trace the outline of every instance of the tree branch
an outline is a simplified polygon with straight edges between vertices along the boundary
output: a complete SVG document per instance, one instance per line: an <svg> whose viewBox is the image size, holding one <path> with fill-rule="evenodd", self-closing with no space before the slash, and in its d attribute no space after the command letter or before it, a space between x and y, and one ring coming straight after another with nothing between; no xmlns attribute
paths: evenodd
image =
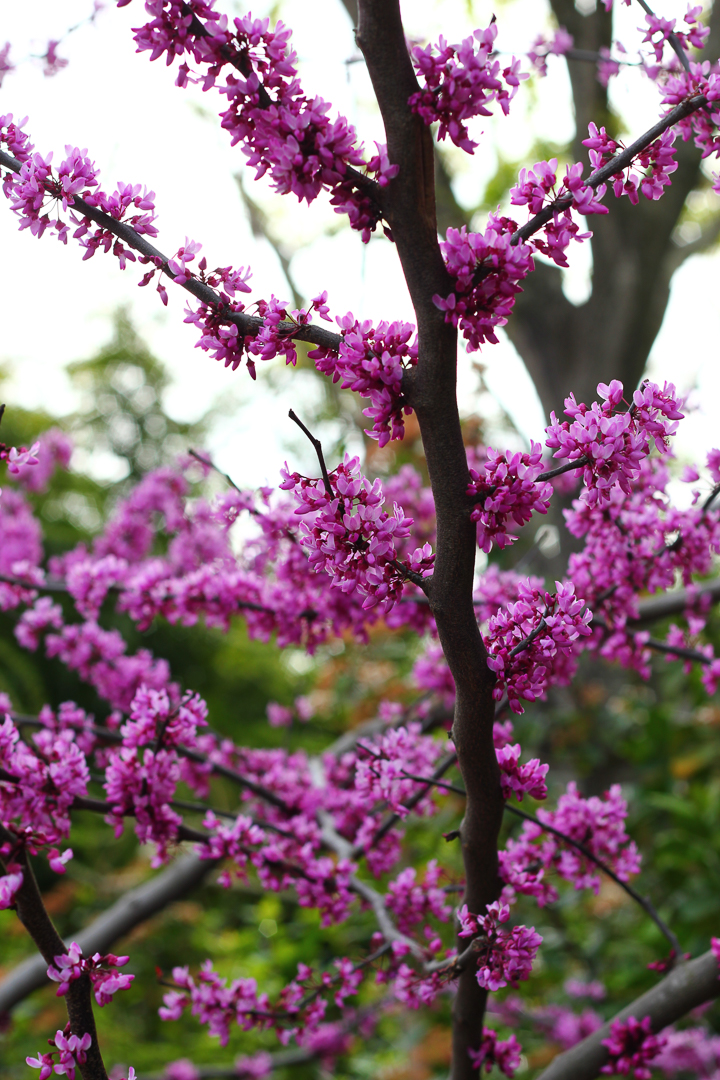
<svg viewBox="0 0 720 1080"><path fill-rule="evenodd" d="M483 911L498 895L497 838L502 818L502 797L492 735L494 677L486 665L486 654L474 613L472 593L476 548L475 529L466 508L467 463L456 398L457 334L432 301L433 294L447 296L453 287L438 246L434 186L434 156L430 130L408 105L409 97L419 89L408 52L398 0L360 0L357 42L365 58L384 123L390 161L399 165L399 175L388 185L384 199L385 216L391 228L416 315L419 340L417 367L403 378L403 391L418 418L437 515L437 546L433 578L428 593L441 644L457 688L453 736L468 797L461 838L467 885L465 898L471 911ZM452 1080L470 1080L478 1075L469 1060L468 1049L481 1046L486 995L470 970L462 974L454 1004Z"/></svg>
<svg viewBox="0 0 720 1080"><path fill-rule="evenodd" d="M650 1015L653 1033L657 1031L680 1019L691 1010L720 994L720 980L718 976L718 962L711 951L692 961L680 964L658 984L612 1018L625 1022L631 1017L641 1020ZM601 1041L609 1036L611 1020L576 1046L561 1054L538 1076L536 1080L594 1080L608 1060L608 1052Z"/></svg>
<svg viewBox="0 0 720 1080"><path fill-rule="evenodd" d="M172 280L175 276L169 268L167 257L131 226L118 220L90 205L77 195L70 205L73 211L101 226L155 264ZM195 278L190 277L180 286L202 302L220 309L223 320L236 325L243 336L256 337L264 323L263 319L230 309L215 290ZM342 339L340 335L332 333L314 324L299 325L289 321L278 324L277 329L295 339L309 342L336 352ZM21 163L0 149L0 164L16 173L21 171Z"/></svg>
<svg viewBox="0 0 720 1080"><path fill-rule="evenodd" d="M584 844L574 839L552 826L547 824L530 814L506 802L505 809L511 813L533 823L543 830L556 836L565 843L581 852L583 856L596 865L622 889L649 915L663 935L668 940L676 958L680 958L681 952L677 937L661 918L651 901L647 898L640 895L634 888L624 881L605 863L593 854L591 850Z"/></svg>
<svg viewBox="0 0 720 1080"><path fill-rule="evenodd" d="M651 128L621 152L600 168L594 171L587 180L587 185L594 189L611 179L614 174L621 172L632 164L635 157L675 124L706 106L709 101L702 95L695 95L676 106ZM511 243L516 244L526 240L546 224L555 214L572 206L574 201L570 194L556 199L545 207L528 222L519 228L513 236Z"/></svg>

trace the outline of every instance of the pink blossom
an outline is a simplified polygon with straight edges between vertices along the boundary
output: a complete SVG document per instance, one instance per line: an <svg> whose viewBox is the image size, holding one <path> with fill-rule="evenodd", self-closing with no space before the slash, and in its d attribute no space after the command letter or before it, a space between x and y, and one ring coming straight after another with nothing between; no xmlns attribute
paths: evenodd
<svg viewBox="0 0 720 1080"><path fill-rule="evenodd" d="M164 1075L165 1080L199 1080L200 1075L197 1069L190 1060L182 1058L169 1063L165 1066Z"/></svg>
<svg viewBox="0 0 720 1080"><path fill-rule="evenodd" d="M486 916L476 916L468 912L466 904L457 912L461 927L459 937L479 936L482 943L479 953L477 979L480 986L485 989L495 991L529 977L534 959L543 938L531 928L516 926L509 931L501 930L499 925L508 921L511 910L507 904L496 901L487 906Z"/></svg>
<svg viewBox="0 0 720 1080"><path fill-rule="evenodd" d="M278 727L289 726L292 722L293 717L292 710L275 702L269 702L266 709L269 724L273 727Z"/></svg>
<svg viewBox="0 0 720 1080"><path fill-rule="evenodd" d="M47 45L47 49L45 54L42 58L43 62L43 74L47 77L52 77L69 64L68 60L57 56L56 50L59 42L50 40Z"/></svg>
<svg viewBox="0 0 720 1080"><path fill-rule="evenodd" d="M494 1065L498 1066L500 1072L509 1077L513 1077L516 1070L520 1064L522 1048L513 1033L508 1040L499 1040L495 1031L487 1028L483 1028L483 1037L479 1049L470 1048L468 1052L473 1068L490 1073Z"/></svg>
<svg viewBox="0 0 720 1080"><path fill-rule="evenodd" d="M445 901L445 894L438 884L443 872L434 859L427 864L423 882L417 880L418 875L414 868L405 868L395 880L389 883L386 906L396 914L398 929L403 933L410 933L415 925L426 920L431 915L443 922L447 922L451 914L451 909Z"/></svg>
<svg viewBox="0 0 720 1080"><path fill-rule="evenodd" d="M500 768L503 795L507 800L513 792L521 802L524 794L528 794L532 798L541 800L547 798L547 787L544 779L550 766L541 764L538 759L534 759L523 765L518 764L521 751L521 744L507 745L496 751L498 763Z"/></svg>
<svg viewBox="0 0 720 1080"><path fill-rule="evenodd" d="M5 76L9 73L15 70L15 66L9 59L11 44L8 40L0 50L0 88Z"/></svg>
<svg viewBox="0 0 720 1080"><path fill-rule="evenodd" d="M619 785L613 785L604 799L593 796L587 799L578 794L576 784L570 781L554 812L543 808L536 813L540 821L581 844L593 855L611 869L625 882L640 869L640 859L636 846L628 837L624 825L628 810ZM533 822L524 822L518 839L509 839L504 850L499 853L500 875L513 892L535 896L541 906L558 897L555 888L544 879L546 870L553 869L577 889L590 888L597 894L600 886L600 877L596 865L586 859L580 850L564 843L555 833L545 831Z"/></svg>
<svg viewBox="0 0 720 1080"><path fill-rule="evenodd" d="M574 47L574 40L565 27L559 27L551 39L541 34L535 40L528 54L528 58L538 74L544 78L547 74L547 57L551 55L564 55Z"/></svg>
<svg viewBox="0 0 720 1080"><path fill-rule="evenodd" d="M546 515L552 493L552 486L547 482L536 482L543 470L541 445L532 442L530 453L499 453L488 446L486 463L478 469L471 468L467 495L477 504L471 514L471 519L477 522L478 547L488 553L494 544L501 549L518 539L506 531L510 521L521 527L528 522L535 511Z"/></svg>
<svg viewBox="0 0 720 1080"><path fill-rule="evenodd" d="M409 573L425 576L429 574L434 558L428 545L414 551L407 566L396 561L395 538L408 537L412 519L406 518L401 507L395 504L392 516L383 510L384 497L379 479L372 484L362 476L358 459L347 457L330 475L330 492L322 480L309 480L285 468L281 488L294 490L297 504L295 514L313 516L301 523L301 542L309 551L309 564L316 572L325 571L332 579L333 585L345 592L356 589L364 596L363 607L370 608L378 605L381 613L389 611L400 596L404 580Z"/></svg>
<svg viewBox="0 0 720 1080"><path fill-rule="evenodd" d="M263 1080L263 1078L271 1074L273 1067L273 1059L268 1053L261 1051L251 1056L244 1055L237 1058L235 1062L235 1071L237 1076L249 1080Z"/></svg>
<svg viewBox="0 0 720 1080"><path fill-rule="evenodd" d="M639 1080L651 1080L651 1071L647 1064L656 1058L665 1045L666 1035L653 1035L650 1016L646 1016L641 1022L631 1016L626 1023L616 1020L611 1024L610 1036L601 1042L607 1047L610 1061L600 1069L602 1074L621 1075L630 1075Z"/></svg>
<svg viewBox="0 0 720 1080"><path fill-rule="evenodd" d="M630 482L637 478L643 458L650 454L651 439L661 453L667 452L667 439L676 432L678 420L683 417L673 384L666 384L662 390L655 384L647 381L634 393L632 406L626 411L617 411L624 395L622 383L614 379L609 385L598 384L598 393L604 400L602 406L596 402L590 407L576 402L572 393L565 401L565 415L571 419L561 423L551 412L551 423L547 429L546 445L555 451L554 457L563 461L582 461L588 502L592 499L604 500L609 498L609 489L617 483L626 494L631 494Z"/></svg>
<svg viewBox="0 0 720 1080"><path fill-rule="evenodd" d="M510 708L517 713L523 712L522 700L533 701L543 696L550 679L556 684L569 682L574 671L580 638L590 635L591 612L576 595L574 584L556 582L557 593L551 594L520 584L518 588L519 600L490 618L484 639L488 654L488 666L498 676L493 694L498 701L507 692Z"/></svg>
<svg viewBox="0 0 720 1080"><path fill-rule="evenodd" d="M490 104L497 102L506 116L509 110L510 102L517 92L520 81L529 76L519 73L519 63L514 57L509 65L503 69L499 60L494 57L494 42L497 35L497 24L493 22L484 30L477 30L458 46L449 46L442 36L436 46L414 47L412 51L413 62L418 73L424 80L426 86L409 99L410 106L428 125L440 120L439 139L443 140L448 135L455 144L471 154L477 145L470 140L464 121L478 115L491 116Z"/></svg>
<svg viewBox="0 0 720 1080"><path fill-rule="evenodd" d="M98 952L89 958L84 958L80 947L73 941L66 953L55 957L55 966L50 965L47 970L48 977L59 984L56 996L62 996L67 993L71 982L86 974L90 977L97 1004L101 1007L111 1002L114 994L120 990L127 989L134 979L134 975L118 973L115 969L127 963L129 957L110 954L102 957Z"/></svg>
<svg viewBox="0 0 720 1080"><path fill-rule="evenodd" d="M23 884L23 874L21 869L17 867L18 868L0 877L0 910L6 909L14 905L14 899L17 892Z"/></svg>
<svg viewBox="0 0 720 1080"><path fill-rule="evenodd" d="M699 1077L713 1077L720 1065L720 1037L700 1027L686 1028L678 1031L671 1027L666 1029L663 1034L665 1041L663 1046L653 1061L653 1066L667 1076L675 1076L679 1074L693 1074Z"/></svg>
<svg viewBox="0 0 720 1080"><path fill-rule="evenodd" d="M417 336L413 324L400 322L381 322L375 327L370 321L358 322L352 314L337 319L342 338L337 354L329 349L319 347L308 354L315 362L317 370L332 377L334 383L342 380L342 386L370 399L370 404L362 413L373 421L373 427L365 433L378 440L380 448L393 439L402 439L404 434L404 416L412 412L404 403L402 388L403 373L417 364Z"/></svg>
<svg viewBox="0 0 720 1080"><path fill-rule="evenodd" d="M497 343L496 329L505 325L514 305L514 296L521 291L520 283L534 267L531 247L526 244L512 244L512 236L518 230L517 222L491 213L485 233L471 233L463 226L458 230L450 227L441 248L448 271L454 280L455 290L446 297L434 296L433 301L445 314L445 319L461 329L471 350L479 349L483 342Z"/></svg>

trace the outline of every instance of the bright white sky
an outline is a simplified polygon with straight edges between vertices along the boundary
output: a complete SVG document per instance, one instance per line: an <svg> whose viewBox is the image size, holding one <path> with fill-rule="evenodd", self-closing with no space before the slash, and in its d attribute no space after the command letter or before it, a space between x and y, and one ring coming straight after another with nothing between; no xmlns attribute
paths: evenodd
<svg viewBox="0 0 720 1080"><path fill-rule="evenodd" d="M222 100L215 94L174 87L175 70L135 52L130 28L143 21L143 5L137 0L119 11L111 4L93 24L77 30L57 50L70 64L53 79L44 79L37 61L22 63L0 88L0 111L29 117L28 129L39 152L55 151L57 161L66 143L88 148L108 189L117 180L144 183L156 192L160 249L171 255L187 237L201 242L210 265L252 266L253 299L272 293L290 299L277 259L267 243L253 239L233 175L242 169L242 152L231 147L216 118ZM78 404L63 369L68 362L89 356L109 338L111 311L127 303L139 330L174 375L168 410L182 420L196 417L216 399L233 395L239 404L213 434L209 448L241 484L274 483L289 446L296 446L299 465L304 453L287 418L288 406L299 412L318 396L317 380L275 367L271 388L263 370L254 385L243 369L229 373L194 347L196 329L182 324L185 294L169 285L170 305L164 309L152 287L138 290L138 267L120 272L115 258L99 254L85 263L77 246L62 247L49 233L40 241L17 231L14 216L0 205L0 292L3 308L0 360L13 374L3 393L9 405L41 406L59 415ZM327 287L332 312L374 319L413 316L391 244L380 238L363 247L321 197L309 210L290 197L273 197L266 181L253 184L249 171L245 178L253 197L272 213L274 229L300 250L292 263L297 282L308 297ZM701 456L718 441L714 419L720 397L720 306L717 300L718 254L691 259L676 276L669 309L652 357L652 376L698 389L699 413L687 422L677 448L682 457ZM293 27L304 88L329 100L356 125L367 146L384 135L363 64L346 62L357 57L350 22L339 0L289 0L273 5L264 0L251 8L255 16L271 9ZM473 205L494 170L498 146L506 157L521 158L535 138L567 141L572 123L564 61L550 59L550 76L516 97L510 119L493 119L472 129L481 145L474 158L454 150L461 174L456 187L461 200ZM407 32L415 40L459 39L498 14L499 49L523 54L536 34L551 26L545 7L534 0L412 0L404 5ZM29 0L16 5L3 0L2 35L13 43L13 60L44 52L47 42L90 14L93 0ZM542 435L543 417L532 384L512 347L505 341L482 352L488 386L528 439ZM657 92L630 72L616 81L615 101L633 137L657 119ZM565 287L579 300L588 286L588 245L575 245ZM620 37L629 50L637 45L641 11L622 7ZM479 406L469 359L460 364L461 403L467 413ZM685 5L675 0L656 5L659 14L681 16ZM217 6L231 14L247 9L233 0L221 0ZM101 475L107 464L97 459L94 468Z"/></svg>

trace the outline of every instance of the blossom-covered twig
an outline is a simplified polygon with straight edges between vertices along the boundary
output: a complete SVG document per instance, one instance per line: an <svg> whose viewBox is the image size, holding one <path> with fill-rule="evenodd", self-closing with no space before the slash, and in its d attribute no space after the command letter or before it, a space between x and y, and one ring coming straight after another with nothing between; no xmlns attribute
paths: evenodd
<svg viewBox="0 0 720 1080"><path fill-rule="evenodd" d="M525 820L532 822L540 829L556 836L563 842L577 849L586 858L595 864L638 904L650 917L671 945L672 962L681 955L680 946L676 936L659 915L651 901L637 892L631 885L616 874L604 861L600 859L583 843L574 839L548 823L542 821L507 801L505 809L509 812Z"/></svg>

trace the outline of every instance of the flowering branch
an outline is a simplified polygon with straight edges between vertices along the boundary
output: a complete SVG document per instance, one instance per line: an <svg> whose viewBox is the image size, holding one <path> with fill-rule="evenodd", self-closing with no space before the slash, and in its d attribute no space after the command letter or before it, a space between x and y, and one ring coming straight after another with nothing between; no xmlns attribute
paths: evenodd
<svg viewBox="0 0 720 1080"><path fill-rule="evenodd" d="M645 150L667 130L707 105L709 100L703 95L694 95L688 99L679 103L659 121L633 143L591 174L585 184L594 190L631 165L635 157ZM516 245L526 240L537 232L552 219L555 214L571 207L575 201L572 195L564 195L546 206L512 235L511 244Z"/></svg>
<svg viewBox="0 0 720 1080"><path fill-rule="evenodd" d="M71 205L80 214L113 235L138 252L172 280L179 276L183 279L177 283L202 303L219 309L221 321L237 325L239 334L245 337L255 338L265 326L265 319L232 310L217 291L194 276L183 273L179 274L170 267L171 260L126 222L122 222L91 205L79 196L74 195ZM340 336L311 323L301 324L289 322L281 322L276 329L284 335L312 343L336 353L342 340ZM0 164L15 173L21 173L22 163L0 149Z"/></svg>
<svg viewBox="0 0 720 1080"><path fill-rule="evenodd" d="M661 932L669 942L671 947L671 964L681 955L680 946L676 936L660 917L649 898L641 896L636 890L614 872L606 863L601 860L584 844L576 840L549 824L543 822L537 818L506 801L505 809L515 815L532 822L539 828L555 835L564 842L580 851L585 857L596 865L631 897L635 902L639 904L655 923Z"/></svg>
<svg viewBox="0 0 720 1080"><path fill-rule="evenodd" d="M673 50L676 54L686 72L690 72L690 62L686 52L675 31L670 31L667 36L667 40ZM647 15L656 20L655 14L646 2L646 0L638 0L638 2Z"/></svg>

